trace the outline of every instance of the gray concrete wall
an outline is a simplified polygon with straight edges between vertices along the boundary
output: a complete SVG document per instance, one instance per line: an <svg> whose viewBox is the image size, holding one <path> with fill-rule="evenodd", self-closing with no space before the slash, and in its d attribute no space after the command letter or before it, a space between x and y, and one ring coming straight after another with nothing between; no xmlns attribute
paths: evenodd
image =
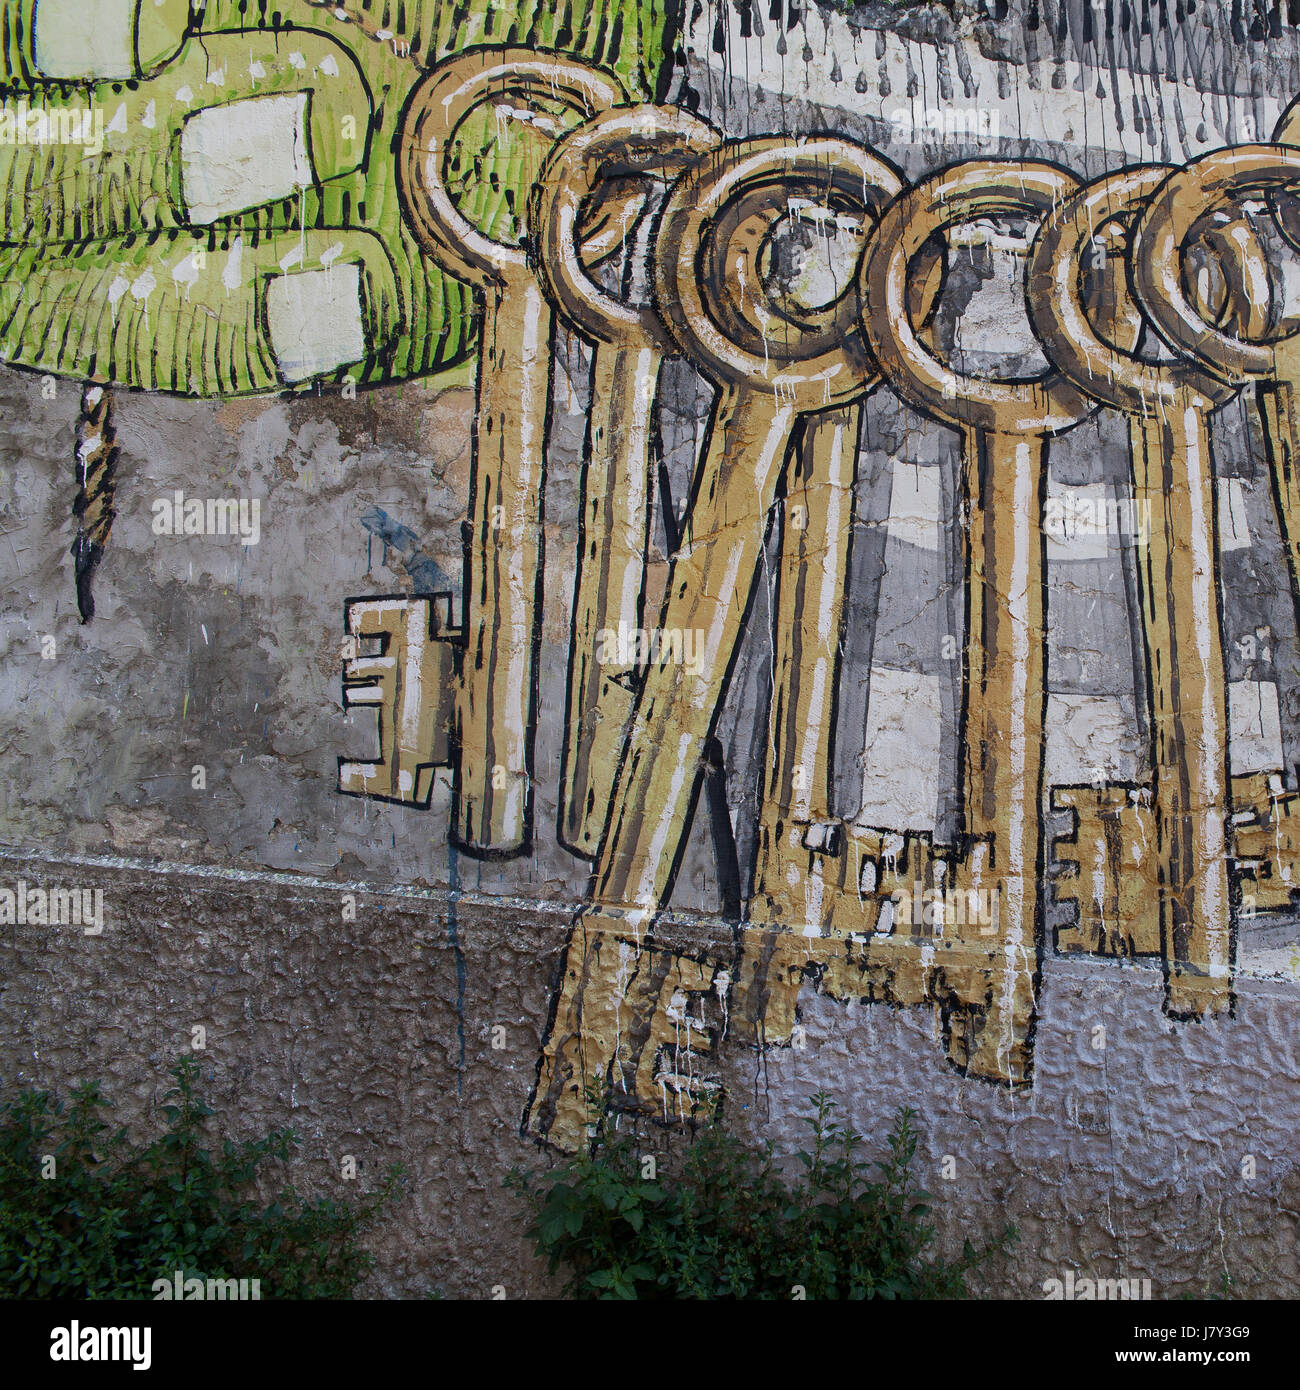
<svg viewBox="0 0 1300 1390"><path fill-rule="evenodd" d="M530 848L510 858L480 858L450 841L455 770L438 768L429 808L340 795L338 761L371 756L375 720L342 700L346 602L459 591L475 395L467 372L349 392L333 377L294 395L202 400L116 390L117 514L94 584L94 621L81 622L72 560L81 385L27 361L0 371L0 885L104 890L103 934L11 921L0 926L0 1084L63 1088L94 1076L142 1129L199 1026L205 1094L240 1135L294 1125L312 1191L342 1193L341 1157L356 1156L363 1189L398 1159L411 1179L375 1234L374 1296L538 1297L556 1290L526 1248L518 1202L501 1185L510 1166L554 1163L544 1125L525 1121L545 1054L559 1069L575 917L629 906L592 901L589 864L559 844L563 720L592 352L563 327L554 338ZM1235 874L1230 998L1198 1020L1169 1016L1170 950L1121 959L1068 948L1078 909L1059 892L1069 817L1047 809L1037 923L1019 973L1038 986L1014 1042L1033 1056L1030 1075L997 1078L955 1065L933 1004L873 977L847 1001L810 969L789 1028L764 1050L727 1019L757 923L798 936L809 923L762 918L750 897L764 811L781 527L774 526L716 727L745 918L723 920L725 865L706 790L688 823L658 945L729 971L700 1004L722 1119L750 1138L796 1147L812 1092L828 1089L878 1152L899 1104L918 1110L920 1165L945 1248L1013 1219L1021 1244L989 1277L993 1297L1037 1297L1053 1277L1150 1278L1156 1298L1218 1291L1225 1275L1244 1297L1289 1296L1297 1276L1297 925L1289 903L1243 908L1257 881ZM706 7L686 27L674 94L733 136L830 130L873 145L914 181L959 157L1048 159L1089 178L1139 159L1174 163L1271 130L1300 87L1298 31L1254 38L1215 5L1146 38L1089 31L1081 5L1026 4L993 21L977 7L861 5L846 16L812 8L787 31L761 8ZM852 553L825 821L961 843L961 667L944 645L964 622L959 435L882 387L867 405L857 451ZM1276 797L1296 792L1300 718L1295 596L1261 430L1248 392L1214 416L1221 599L1233 775L1275 778ZM1142 785L1144 752L1136 613L1113 537L1096 553L1047 544L1044 808L1065 785ZM965 371L1045 366L1014 294L1015 256L986 248L950 275L940 333ZM1129 441L1122 417L1105 410L1051 446L1045 494L1124 485ZM680 361L666 375L657 410L666 472L677 500L686 497L711 398L706 382ZM154 503L176 495L258 499L261 539L156 534ZM662 1083L625 1117L660 1148L688 1142ZM972 109L1000 122L971 138L924 129L925 112ZM671 546L656 515L647 548L652 593L667 582Z"/></svg>
<svg viewBox="0 0 1300 1390"><path fill-rule="evenodd" d="M5 1072L13 1081L61 1088L94 1076L142 1132L152 1128L173 1058L189 1051L194 1026L206 1028L202 1089L238 1137L290 1124L302 1139L300 1177L306 1190L340 1195L342 1157L355 1156L362 1189L372 1186L389 1162L402 1162L410 1180L370 1239L380 1263L364 1291L374 1296L491 1298L497 1284L513 1299L555 1292L523 1238L519 1204L500 1184L512 1164L541 1169L552 1161L518 1131L536 1071L551 982L565 945L565 914L536 905L446 904L434 896L255 875L102 866L4 856L5 882L102 885L109 924L102 939L21 927L8 938L3 998ZM1014 1220L1023 1234L1012 1258L989 1269L987 1291L998 1298L1038 1298L1051 1277L1150 1278L1155 1298L1219 1294L1226 1275L1240 1297L1289 1297L1294 1287L1296 1232L1294 987L1280 981L1247 981L1233 1022L1181 1031L1161 1016L1159 971L1092 961L1050 961L1044 974L1034 1088L1023 1095L956 1075L936 1049L929 1011L805 1000L803 1046L763 1054L737 1047L724 1052L725 1120L743 1134L801 1145L809 1095L828 1089L879 1157L897 1105L917 1108L918 1175L932 1193L943 1249ZM647 1146L679 1152L685 1137L648 1126ZM342 926L344 895L356 889L357 922Z"/></svg>

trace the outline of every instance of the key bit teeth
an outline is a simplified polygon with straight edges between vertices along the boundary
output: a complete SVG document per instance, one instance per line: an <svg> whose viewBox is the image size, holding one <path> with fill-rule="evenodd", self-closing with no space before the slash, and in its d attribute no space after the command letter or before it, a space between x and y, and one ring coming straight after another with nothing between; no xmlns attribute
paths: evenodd
<svg viewBox="0 0 1300 1390"><path fill-rule="evenodd" d="M1235 998L1230 971L1225 967L1220 970L1214 971L1180 962L1172 966L1168 972L1164 1013L1171 1019L1182 1022L1195 1022L1223 1014L1232 1015L1235 1011Z"/></svg>
<svg viewBox="0 0 1300 1390"><path fill-rule="evenodd" d="M689 1111L684 1098L679 1105L679 1118L698 1117L715 1081L702 1063L715 1050L725 1022L730 978L718 965L649 944L644 915L611 907L591 907L579 915L567 953L550 1030L543 1051L536 1087L523 1122L523 1132L566 1152L580 1147L599 1116L593 1113L589 1097L598 1093L609 1110L658 1114L664 1092L658 1079L672 1077L682 1096L694 1096Z"/></svg>

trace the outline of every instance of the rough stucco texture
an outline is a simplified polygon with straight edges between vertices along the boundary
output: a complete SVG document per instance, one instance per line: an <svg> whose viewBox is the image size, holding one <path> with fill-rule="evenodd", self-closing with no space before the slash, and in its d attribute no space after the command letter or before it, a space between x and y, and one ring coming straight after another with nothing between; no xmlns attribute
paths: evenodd
<svg viewBox="0 0 1300 1390"><path fill-rule="evenodd" d="M564 942L561 915L532 909L459 906L455 919L465 978L461 1005L446 912L418 898L361 894L355 924L341 925L342 892L149 873L99 870L113 924L102 939L19 928L8 942L1 1042L11 1080L61 1086L94 1076L137 1119L160 1099L171 1058L188 1047L193 1025L208 1029L202 1068L206 1093L240 1136L285 1123L299 1131L308 1186L337 1193L341 1157L354 1154L364 1187L390 1162L402 1161L411 1180L373 1238L380 1261L367 1292L417 1297L437 1286L449 1297L538 1296L553 1290L521 1239L516 1199L499 1185L510 1165L547 1163L518 1127L534 1077L549 985ZM1017 1094L958 1076L937 1053L929 1011L810 1001L804 1046L760 1055L738 1049L726 1057L727 1117L742 1132L797 1144L809 1094L830 1089L879 1155L895 1105L907 1100L920 1110L919 1174L935 1196L945 1245L1013 1219L1024 1233L1015 1258L992 1274L993 1297L1041 1297L1041 1282L1071 1268L1101 1277L1150 1277L1156 1298L1218 1291L1226 1273L1244 1296L1287 1296L1296 1277L1297 1211L1294 995L1279 983L1244 983L1236 1019L1180 1031L1160 1017L1158 971L1053 960L1045 969L1034 1089ZM58 883L69 876L6 857L5 878ZM1255 1154L1256 1177L1243 1181L1240 1163ZM945 1154L956 1158L954 1180L940 1177ZM505 1048L493 1049L493 1027L505 1028ZM1106 1028L1105 1050L1094 1048L1097 1025Z"/></svg>

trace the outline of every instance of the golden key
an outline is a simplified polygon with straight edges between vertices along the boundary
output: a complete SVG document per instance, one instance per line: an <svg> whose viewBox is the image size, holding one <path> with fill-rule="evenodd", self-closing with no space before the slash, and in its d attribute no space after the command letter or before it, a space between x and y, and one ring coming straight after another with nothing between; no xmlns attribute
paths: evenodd
<svg viewBox="0 0 1300 1390"><path fill-rule="evenodd" d="M612 171L668 183L722 140L719 132L684 111L647 104L613 109L578 127L556 146L538 179L530 224L537 229L539 270L551 299L582 334L594 342L591 405L584 469L566 710L559 839L583 857L595 858L604 829L624 733L633 706L641 641L650 513L653 410L661 363L674 346L653 307L627 304L599 285L584 266L579 231L584 210L603 175Z"/></svg>
<svg viewBox="0 0 1300 1390"><path fill-rule="evenodd" d="M1197 223L1222 204L1300 184L1300 151L1277 145L1246 145L1214 152L1170 176L1153 197L1135 235L1133 275L1137 296L1161 332L1173 345L1228 382L1241 385L1254 381L1268 451L1281 529L1289 563L1293 594L1300 595L1300 371L1300 333L1269 341L1258 323L1240 337L1208 323L1188 294L1182 270L1184 251ZM1268 278L1260 275L1257 299L1267 304ZM1296 228L1284 217L1281 228L1294 241Z"/></svg>
<svg viewBox="0 0 1300 1390"><path fill-rule="evenodd" d="M842 826L830 815L836 703L846 611L862 406L851 405L805 417L788 467L772 626L773 695L769 713L769 752L760 791L760 819L749 920L810 936L825 930L835 905L819 874L808 871L810 852L836 856L841 850ZM926 247L911 281L913 321L926 321L942 287L945 265L941 246Z"/></svg>
<svg viewBox="0 0 1300 1390"><path fill-rule="evenodd" d="M1045 563L1040 508L1047 439L1081 422L1092 409L1081 393L1055 371L1034 380L997 380L960 375L925 347L908 310L909 270L928 237L978 217L1045 215L1077 189L1078 181L1057 167L1045 164L971 161L940 172L914 188L887 211L869 237L860 272L865 333L887 382L910 403L963 431L967 544L963 810L964 843L958 887L990 896L997 909L998 940L983 943L1001 958L1000 985L965 1065L976 1074L1023 1078L1028 1069L1028 1023L1032 1013L1040 923L1042 750L1046 698L1044 624ZM984 992L983 975L976 970L958 991Z"/></svg>
<svg viewBox="0 0 1300 1390"><path fill-rule="evenodd" d="M834 138L769 138L728 145L682 177L672 190L657 232L654 301L681 350L720 385L677 552L672 559L660 630L669 638L691 633L696 662L676 662L686 643L665 640L645 673L630 726L593 882L593 903L576 922L529 1122L558 1143L572 1143L584 1131L586 1091L610 1083L622 1087L648 1019L630 1027L621 1001L656 996L640 982L657 953L650 948L654 918L669 896L686 837L700 776L702 750L716 723L757 577L768 519L783 475L793 429L801 417L859 401L878 380L859 331L856 287L849 272L825 306L805 310L770 293L768 273L773 227L791 214L863 224L902 188L896 171L858 145Z"/></svg>
<svg viewBox="0 0 1300 1390"><path fill-rule="evenodd" d="M531 844L532 738L535 717L542 566L542 497L549 402L552 314L524 247L489 240L458 209L447 179L447 160L458 129L474 110L495 99L499 121L515 119L519 103L539 99L589 116L626 98L614 79L565 59L520 48L466 52L435 67L412 96L400 137L398 169L404 207L423 246L448 272L478 290L482 311L464 591L465 646L456 720L458 767L451 837L471 853L496 856L522 852Z"/></svg>
<svg viewBox="0 0 1300 1390"><path fill-rule="evenodd" d="M1155 842L1155 856L1125 857L1125 871L1142 876L1159 902L1161 948L1167 967L1167 1012L1176 1017L1200 1016L1230 1003L1231 899L1227 862L1228 764L1225 669L1216 590L1215 495L1208 416L1237 390L1190 362L1160 363L1140 359L1131 351L1141 322L1117 275L1129 337L1123 342L1101 336L1082 303L1083 259L1098 232L1117 222L1130 227L1171 171L1167 166L1143 166L1108 176L1085 188L1043 222L1030 260L1030 315L1052 361L1077 387L1130 417L1135 512L1139 518L1138 579L1147 668ZM1215 244L1225 259L1235 244L1225 237ZM1237 286L1248 280L1248 273L1224 276Z"/></svg>

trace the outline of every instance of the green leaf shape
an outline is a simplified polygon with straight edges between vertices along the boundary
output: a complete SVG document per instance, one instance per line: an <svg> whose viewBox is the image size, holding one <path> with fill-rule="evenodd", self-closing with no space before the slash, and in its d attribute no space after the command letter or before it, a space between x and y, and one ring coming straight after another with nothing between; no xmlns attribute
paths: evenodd
<svg viewBox="0 0 1300 1390"><path fill-rule="evenodd" d="M315 181L299 193L226 217L204 232L216 252L237 236L260 243L285 234L368 234L378 240L394 276L401 310L386 339L358 365L319 374L318 382L380 384L435 374L463 360L475 346L477 327L474 293L444 273L416 241L400 208L393 148L408 97L431 61L474 47L514 45L566 54L619 77L633 100L660 95L678 12L676 0L580 0L544 7L527 0L430 0L326 6L303 0L211 0L177 56L140 81L43 82L33 69L31 39L32 0L0 0L0 99L65 110L91 103L102 108L106 126L125 123L125 137L110 133L97 156L74 144L0 148L0 241L25 249L44 241L55 268L19 292L24 305L5 304L4 360L58 375L82 377L91 361L101 379L133 387L221 397L287 388L257 335L257 313L240 314L205 284L179 305L162 340L149 350L134 327L122 337L105 325L111 258L132 269L153 236L187 234L180 159L181 130L197 109L310 86L310 148ZM466 120L450 170L466 215L493 238L516 242L530 185L550 140L534 126L503 130L489 112ZM20 252L6 257L7 280L28 267ZM549 112L559 131L578 118L568 109ZM340 76L321 79L321 64L333 53ZM343 115L355 116L356 136L344 139ZM287 62L291 53L302 54L301 69ZM73 283L80 267L88 283ZM48 294L53 304L29 302Z"/></svg>

